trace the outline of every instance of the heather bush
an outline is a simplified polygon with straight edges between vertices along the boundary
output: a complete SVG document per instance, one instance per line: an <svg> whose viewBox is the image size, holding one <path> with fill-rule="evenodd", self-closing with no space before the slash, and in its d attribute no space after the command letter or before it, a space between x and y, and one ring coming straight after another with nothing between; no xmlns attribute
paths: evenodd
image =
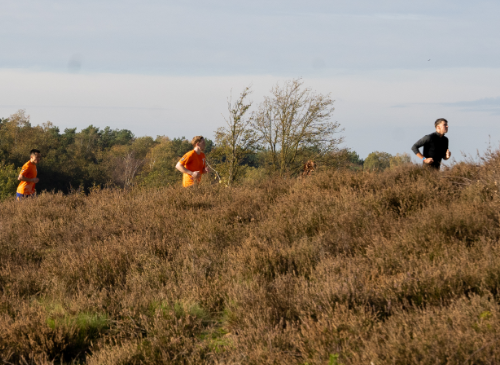
<svg viewBox="0 0 500 365"><path fill-rule="evenodd" d="M499 362L500 306L500 234L498 185L500 153L492 151L479 161L462 162L436 173L407 163L384 171L323 170L305 179L265 177L233 187L205 184L196 189L136 187L128 190L94 188L88 195L43 193L34 199L17 202L10 199L0 203L0 360L6 363L51 364L241 364L490 364Z"/></svg>

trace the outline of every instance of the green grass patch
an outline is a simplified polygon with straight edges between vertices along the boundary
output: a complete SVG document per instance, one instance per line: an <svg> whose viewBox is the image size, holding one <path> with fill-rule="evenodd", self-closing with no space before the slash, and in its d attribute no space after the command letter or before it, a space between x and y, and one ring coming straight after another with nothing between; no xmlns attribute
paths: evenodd
<svg viewBox="0 0 500 365"><path fill-rule="evenodd" d="M98 338L101 333L109 328L109 320L107 314L82 312L81 313L71 314L66 313L61 316L50 316L47 320L47 325L54 330L61 327L70 329L71 328L76 328L76 333L75 344L81 345L93 339Z"/></svg>

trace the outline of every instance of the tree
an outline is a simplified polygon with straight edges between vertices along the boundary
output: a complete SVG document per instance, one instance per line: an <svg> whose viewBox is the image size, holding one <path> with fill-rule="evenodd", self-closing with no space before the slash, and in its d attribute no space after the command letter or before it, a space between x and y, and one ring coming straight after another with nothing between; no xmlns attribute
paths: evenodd
<svg viewBox="0 0 500 365"><path fill-rule="evenodd" d="M320 158L314 159L322 168L333 169L338 169L347 168L353 170L362 170L363 166L363 160L361 160L356 152L346 148L338 149L338 148L333 151L327 153L320 156Z"/></svg>
<svg viewBox="0 0 500 365"><path fill-rule="evenodd" d="M147 161L147 156L152 147L157 143L150 137L137 137L131 143L129 139L128 144L114 144L105 154L102 163L106 168L110 181L115 184L122 187L132 187L136 182L136 178L142 171Z"/></svg>
<svg viewBox="0 0 500 365"><path fill-rule="evenodd" d="M30 116L26 114L26 110L19 110L16 113L11 115L7 120L3 119L0 130L0 159L18 165L24 163L26 158L29 154L29 150L35 148L32 143L33 133L30 121Z"/></svg>
<svg viewBox="0 0 500 365"><path fill-rule="evenodd" d="M183 137L171 139L165 136L157 136L155 143L148 151L146 156L144 168L139 177L139 182L142 186L157 187L172 185L178 183L181 178L181 174L175 169L175 165L185 153L193 149L193 145Z"/></svg>
<svg viewBox="0 0 500 365"><path fill-rule="evenodd" d="M74 143L76 134L76 129L78 128L66 128L61 136L63 146L66 147Z"/></svg>
<svg viewBox="0 0 500 365"><path fill-rule="evenodd" d="M270 156L270 161L272 169L282 175L293 167L297 168L297 158L301 152L309 150L313 156L320 156L332 151L342 142L342 138L335 138L335 134L339 132L340 124L329 120L334 110L331 96L314 93L310 89L302 87L303 83L300 79L285 82L283 86L277 85L271 89L272 96L265 98L258 111L253 125L260 135L263 147L267 149Z"/></svg>
<svg viewBox="0 0 500 365"><path fill-rule="evenodd" d="M383 170L389 167L390 167L390 161L393 156L388 153L384 152L375 151L375 152L370 153L365 160L363 165L364 169L369 170Z"/></svg>
<svg viewBox="0 0 500 365"><path fill-rule="evenodd" d="M390 159L390 167L392 168L410 163L411 163L411 156L406 153L400 154L398 153Z"/></svg>
<svg viewBox="0 0 500 365"><path fill-rule="evenodd" d="M108 126L103 129L103 130L99 131L100 139L99 143L102 148L111 147L115 145L126 145L131 143L134 139L134 134L130 130L124 129L121 130L117 129L113 130Z"/></svg>
<svg viewBox="0 0 500 365"><path fill-rule="evenodd" d="M180 158L186 153L193 149L193 147L189 141L183 136L184 137L179 138L177 137L170 140L168 137L158 137L157 140L166 138L170 143L167 145L170 152L174 154L176 157Z"/></svg>
<svg viewBox="0 0 500 365"><path fill-rule="evenodd" d="M254 154L257 147L258 139L257 133L251 128L252 124L252 117L247 117L247 113L252 104L251 102L247 102L246 99L251 92L250 87L246 87L240 95L237 101L233 103L231 97L228 101L228 107L229 115L227 119L225 117L226 127L222 127L217 130L215 139L216 147L212 153L212 157L219 160L218 168L222 174L226 176L228 186L230 185L242 176L245 168L242 162L250 156Z"/></svg>
<svg viewBox="0 0 500 365"><path fill-rule="evenodd" d="M357 152L349 150L347 152L349 162L355 165L363 166L364 160L360 158L360 157Z"/></svg>
<svg viewBox="0 0 500 365"><path fill-rule="evenodd" d="M4 200L8 198L14 198L16 190L16 188L19 183L17 179L19 172L13 165L6 165L0 162L0 201Z"/></svg>
<svg viewBox="0 0 500 365"><path fill-rule="evenodd" d="M78 152L87 159L92 161L97 162L96 157L96 152L98 151L101 137L100 133L99 128L92 125L82 130L75 135L75 140L74 144Z"/></svg>

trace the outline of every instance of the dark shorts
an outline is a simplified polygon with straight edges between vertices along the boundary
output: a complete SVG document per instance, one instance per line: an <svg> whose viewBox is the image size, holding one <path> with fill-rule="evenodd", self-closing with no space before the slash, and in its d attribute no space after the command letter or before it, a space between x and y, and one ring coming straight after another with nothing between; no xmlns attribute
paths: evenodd
<svg viewBox="0 0 500 365"><path fill-rule="evenodd" d="M423 163L424 168L426 168L430 170L440 170L440 164L434 164L436 163L429 164Z"/></svg>
<svg viewBox="0 0 500 365"><path fill-rule="evenodd" d="M33 194L28 195L17 193L16 194L16 200L20 201L21 200L25 198L29 198L33 196Z"/></svg>

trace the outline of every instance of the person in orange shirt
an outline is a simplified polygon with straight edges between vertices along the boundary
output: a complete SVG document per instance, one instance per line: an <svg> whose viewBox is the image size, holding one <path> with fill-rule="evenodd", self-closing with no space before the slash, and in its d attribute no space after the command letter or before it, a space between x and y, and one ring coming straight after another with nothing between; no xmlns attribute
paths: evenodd
<svg viewBox="0 0 500 365"><path fill-rule="evenodd" d="M32 149L30 152L30 160L22 166L21 172L18 178L18 180L22 182L18 185L16 196L17 200L21 200L22 198L34 196L35 192L35 184L38 183L36 164L40 161L41 157L40 151L36 149Z"/></svg>
<svg viewBox="0 0 500 365"><path fill-rule="evenodd" d="M183 182L182 180L183 187L188 187L200 183L202 174L209 172L207 165L204 151L206 143L204 138L201 136L195 136L191 142L194 148L193 150L186 153L179 161L176 165L176 169L183 173Z"/></svg>

